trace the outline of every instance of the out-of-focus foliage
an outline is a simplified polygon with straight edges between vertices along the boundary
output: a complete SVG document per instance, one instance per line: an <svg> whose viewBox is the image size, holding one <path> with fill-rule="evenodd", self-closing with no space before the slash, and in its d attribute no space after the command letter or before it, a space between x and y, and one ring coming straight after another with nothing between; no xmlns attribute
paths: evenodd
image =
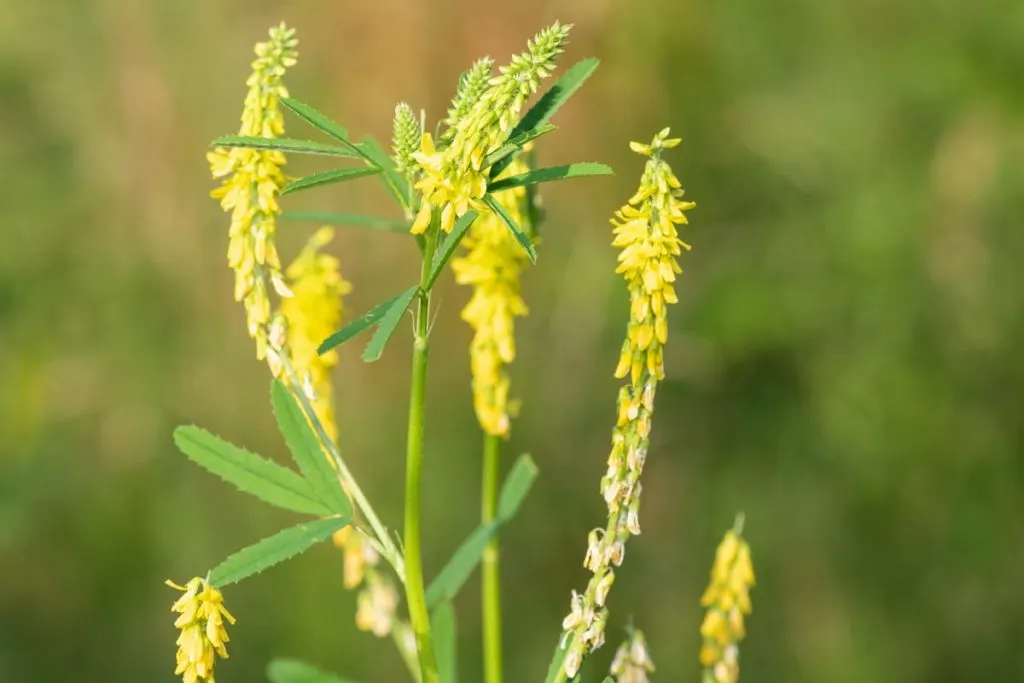
<svg viewBox="0 0 1024 683"><path fill-rule="evenodd" d="M685 139L671 160L696 207L687 239L696 246L682 276L645 477L644 526L610 600L612 634L632 614L647 636L659 680L699 680L700 598L719 533L742 508L759 576L742 656L743 681L914 682L1021 679L1024 602L1020 568L1024 559L1024 304L1024 233L1018 225L1024 212L1024 5L1018 1L570 0L492 4L466 2L94 2L8 2L0 10L0 160L4 189L0 210L0 639L0 680L173 681L174 632L164 578L196 575L221 559L224 547L241 547L295 520L254 503L190 465L172 446L171 427L194 420L261 453L286 458L266 403L266 370L253 357L224 256L227 226L209 191L204 155L209 139L235 130L252 43L283 18L299 30L303 60L291 75L290 90L357 130L386 139L397 100L442 117L460 72L482 53L502 58L555 17L576 24L565 62L596 53L603 68L563 111L538 163L552 165L584 157L613 164L618 176L546 186L540 261L523 279L531 316L520 323L514 382L523 404L510 449L531 451L542 472L528 505L504 534L504 573L512 596L506 608L509 681L537 680L543 674L571 587L581 584L586 533L604 518L598 489L615 409L614 371L626 308L606 217L630 196L642 168L625 145L668 125ZM339 554L327 547L227 591L233 615L231 659L217 666L222 680L259 681L269 653L302 657L368 682L404 680L391 644L355 630L354 596L343 591ZM426 493L427 572L432 575L473 525L480 465L466 354L471 333L457 315L468 294L447 280L432 355ZM344 350L337 372L340 444L388 523L398 526L407 371L407 336L395 335L394 352L371 366ZM351 310L363 310L415 277L416 250L406 235L341 231L333 249L354 287ZM380 212L386 203L375 186L328 187L286 199L290 208ZM477 597L471 589L457 601L464 654L477 652ZM292 259L315 226L289 222L279 228L282 257ZM603 674L614 653L610 646L594 657L586 676ZM319 167L296 157L288 173L306 175ZM462 677L477 680L479 667L468 658Z"/></svg>

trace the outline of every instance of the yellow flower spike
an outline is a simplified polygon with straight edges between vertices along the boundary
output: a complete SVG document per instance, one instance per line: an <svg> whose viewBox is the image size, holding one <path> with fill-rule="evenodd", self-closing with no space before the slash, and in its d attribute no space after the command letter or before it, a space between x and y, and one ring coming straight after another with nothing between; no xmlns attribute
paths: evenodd
<svg viewBox="0 0 1024 683"><path fill-rule="evenodd" d="M306 388L318 418L331 438L336 439L337 429L333 411L333 387L329 372L338 363L338 354L333 350L321 355L316 352L319 344L339 327L343 313L342 298L351 291L351 285L341 277L339 260L321 250L333 240L334 232L331 227L321 227L309 240L306 246L288 267L285 273L293 296L281 300L280 312L286 323L286 344L294 369Z"/></svg>
<svg viewBox="0 0 1024 683"><path fill-rule="evenodd" d="M424 204L442 208L441 228L448 233L455 221L471 209L484 213L487 209L482 200L486 192L489 167L484 167L484 160L505 142L530 95L536 92L542 80L553 71L556 57L563 51L571 26L556 22L529 41L527 51L513 57L510 64L501 68L498 75L483 83L491 68L490 61L478 62L462 80L448 119L449 128L443 136L450 143L440 154L434 150L432 138L428 150L426 134L422 150L412 157L421 165L422 177L415 187L422 191ZM429 221L422 210L410 231L417 235L426 229Z"/></svg>
<svg viewBox="0 0 1024 683"><path fill-rule="evenodd" d="M486 211L476 220L462 243L467 253L451 262L458 283L474 287L471 299L462 312L462 318L474 329L474 337L470 347L474 408L481 427L487 434L504 437L509 435L511 418L514 412L509 400L509 379L506 367L515 360L514 320L529 313L520 293L520 275L527 262L525 253L502 221L492 211ZM524 230L530 231L526 189L520 187L495 194L495 199ZM529 166L517 158L502 175L515 175L527 172Z"/></svg>
<svg viewBox="0 0 1024 683"><path fill-rule="evenodd" d="M279 211L277 195L286 182L281 168L285 162L284 156L276 151L239 148L218 148L207 154L213 178L224 178L222 185L211 192L211 196L220 199L222 208L231 213L227 259L235 274L235 299L243 302L247 317L247 329L256 342L258 359L264 359L267 350L266 327L270 320L270 306L266 284L267 279L282 296L289 295L280 273L280 263L275 244L276 218ZM246 82L249 88L244 104L239 134L245 136L278 137L284 133L283 119L278 104L288 93L282 82L286 69L296 63L294 31L283 24L270 30L270 40L256 45L251 74Z"/></svg>
<svg viewBox="0 0 1024 683"><path fill-rule="evenodd" d="M648 144L630 143L632 150L648 158L638 191L614 214L612 245L620 249L616 272L624 276L630 295L630 319L614 376L629 379L618 395L618 421L614 430L606 475L601 479L601 492L608 508L608 522L603 534L591 534L585 563L594 575L584 595L574 597L571 619L567 617L563 642L569 648L563 666L567 677L574 677L584 657L604 642L603 627L607 613L603 605L614 566L622 561L625 543L633 535L639 534L640 477L648 450L657 383L664 378L663 348L668 339L667 304L678 301L672 284L681 270L675 257L683 250L675 226L686 222L683 213L694 205L681 200L682 190L669 165L661 159L660 150L679 144L665 128Z"/></svg>
<svg viewBox="0 0 1024 683"><path fill-rule="evenodd" d="M173 605L171 610L180 614L173 625L182 631L177 641L178 647L175 675L180 675L185 683L196 683L200 681L214 683L214 669L216 658L228 658L226 644L229 640L224 622L235 624L235 619L223 605L223 597L220 591L199 577L195 577L183 586L168 580L165 584L184 593Z"/></svg>
<svg viewBox="0 0 1024 683"><path fill-rule="evenodd" d="M703 640L700 652L700 662L704 668L703 681L707 683L737 683L739 676L739 644L745 636L744 617L752 612L749 594L755 582L749 546L741 535L743 519L740 515L734 528L726 533L716 552L715 562L711 570L709 584L701 599L701 604L708 608L700 630Z"/></svg>

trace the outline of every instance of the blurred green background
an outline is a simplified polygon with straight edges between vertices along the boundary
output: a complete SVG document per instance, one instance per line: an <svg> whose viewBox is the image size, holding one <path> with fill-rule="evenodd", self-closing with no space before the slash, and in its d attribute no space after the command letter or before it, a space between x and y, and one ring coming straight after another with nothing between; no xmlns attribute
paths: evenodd
<svg viewBox="0 0 1024 683"><path fill-rule="evenodd" d="M645 480L642 536L631 543L611 600L610 644L594 658L587 677L598 680L630 615L646 630L661 681L697 681L701 593L719 536L743 509L759 579L742 655L743 681L838 682L1024 681L1024 419L1024 269L1024 4L1017 0L776 0L525 0L516 3L167 0L3 0L0 10L0 235L0 681L172 681L175 633L164 578L186 579L294 519L244 497L191 465L170 443L173 426L193 421L261 452L282 456L267 400L268 372L254 357L225 262L227 220L213 201L204 152L212 136L235 131L253 44L281 19L298 28L301 60L290 76L291 91L358 131L388 138L392 106L402 98L438 117L463 67L486 53L502 62L554 18L577 24L562 65L596 54L604 66L555 121L562 127L538 148L543 163L596 160L613 164L618 176L545 186L546 222L539 266L525 277L531 315L521 324L513 387L524 404L507 453L531 451L543 472L525 509L503 537L509 681L540 680L572 589L585 586L585 535L605 514L597 489L607 455L617 384L612 375L627 313L606 217L633 192L643 163L625 145L670 124L685 142L669 157L697 208L685 236L695 246L685 260ZM354 630L354 596L341 588L339 552L326 546L227 591L227 602L239 620L219 681L259 681L270 654L300 656L366 683L407 680L390 642ZM478 514L479 445L468 392L467 329L457 315L467 296L445 278L430 378L426 498L427 572L435 572ZM377 365L362 365L351 346L337 372L343 450L388 523L399 526L409 341L401 337ZM359 313L415 278L415 251L406 237L343 231L334 248L355 288L348 305ZM291 207L382 211L390 208L372 180L298 197ZM476 582L458 600L463 681L480 680ZM289 259L314 226L282 225L281 251Z"/></svg>

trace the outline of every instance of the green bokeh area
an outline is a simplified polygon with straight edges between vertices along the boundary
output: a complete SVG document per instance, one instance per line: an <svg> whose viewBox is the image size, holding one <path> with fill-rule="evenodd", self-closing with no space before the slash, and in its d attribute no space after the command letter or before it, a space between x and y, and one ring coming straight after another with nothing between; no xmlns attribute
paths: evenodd
<svg viewBox="0 0 1024 683"><path fill-rule="evenodd" d="M161 583L204 573L228 554L298 519L255 502L199 470L172 446L172 428L191 422L283 462L288 457L270 413L267 369L255 360L225 262L227 218L212 199L204 154L210 138L236 131L252 45L282 18L298 29L300 61L289 77L290 91L360 132L388 139L393 105L402 98L437 120L462 69L484 53L502 61L554 18L576 24L563 65L594 54L604 63L537 147L545 166L583 160L610 163L618 175L546 185L538 265L524 276L530 315L519 326L513 391L524 403L504 459L528 450L542 472L521 513L504 534L507 681L541 681L572 588L583 589L586 533L604 522L598 483L605 469L617 384L612 376L628 310L606 219L634 192L643 162L626 147L668 125L685 140L668 157L696 207L684 232L694 251L685 255L643 487L642 535L631 542L610 598L609 644L584 669L585 680L601 680L629 617L647 633L659 681L699 681L700 599L717 541L742 509L759 579L742 654L742 680L829 683L1024 680L1024 459L1024 270L1024 88L1024 4L1019 1L578 0L508 3L314 2L5 0L0 8L0 235L0 681L172 681L176 631L169 608L177 593ZM365 683L408 680L391 643L354 629L355 597L341 587L341 554L327 545L226 590L227 605L239 619L217 680L257 682L271 654L301 657ZM429 384L424 509L427 575L433 576L473 525L479 509L480 445L468 389L467 328L457 315L468 296L446 275L440 280ZM361 364L362 339L345 348L336 374L342 451L388 525L400 526L410 336L402 325L379 363ZM361 313L417 279L416 249L410 237L355 229L341 232L332 248L355 287L347 306ZM369 178L286 198L288 208L395 213L377 184ZM457 601L462 681L480 681L479 599L475 578ZM280 252L289 260L316 226L297 223L280 227ZM294 159L287 171L297 177L321 168L315 160ZM289 133L307 136L299 121L287 118Z"/></svg>

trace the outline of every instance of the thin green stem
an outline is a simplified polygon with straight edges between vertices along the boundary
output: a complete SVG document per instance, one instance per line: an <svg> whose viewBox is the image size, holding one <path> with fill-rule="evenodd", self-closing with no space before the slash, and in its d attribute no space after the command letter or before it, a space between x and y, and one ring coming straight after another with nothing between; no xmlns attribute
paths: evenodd
<svg viewBox="0 0 1024 683"><path fill-rule="evenodd" d="M335 442L328 436L311 403L302 388L298 376L290 362L287 353L280 353L279 357L288 380L289 387L312 425L321 445L331 458L337 468L338 476L359 510L366 518L376 538L378 549L393 567L399 579L404 582L405 578L404 558L392 540L387 529L380 520L343 459Z"/></svg>
<svg viewBox="0 0 1024 683"><path fill-rule="evenodd" d="M482 614L483 626L485 683L502 683L502 641L499 537L495 535L483 552L482 567ZM500 455L500 436L485 434L483 449L484 460L483 464L481 517L482 525L486 526L494 522L496 517L499 481Z"/></svg>
<svg viewBox="0 0 1024 683"><path fill-rule="evenodd" d="M411 623L416 639L423 683L438 683L439 677L430 629L430 621L425 595L422 565L421 536L421 480L427 359L429 344L430 293L426 290L431 264L436 246L438 229L435 223L428 229L421 268L421 290L419 294L415 323L407 446L405 501L405 526L404 530L406 593Z"/></svg>

